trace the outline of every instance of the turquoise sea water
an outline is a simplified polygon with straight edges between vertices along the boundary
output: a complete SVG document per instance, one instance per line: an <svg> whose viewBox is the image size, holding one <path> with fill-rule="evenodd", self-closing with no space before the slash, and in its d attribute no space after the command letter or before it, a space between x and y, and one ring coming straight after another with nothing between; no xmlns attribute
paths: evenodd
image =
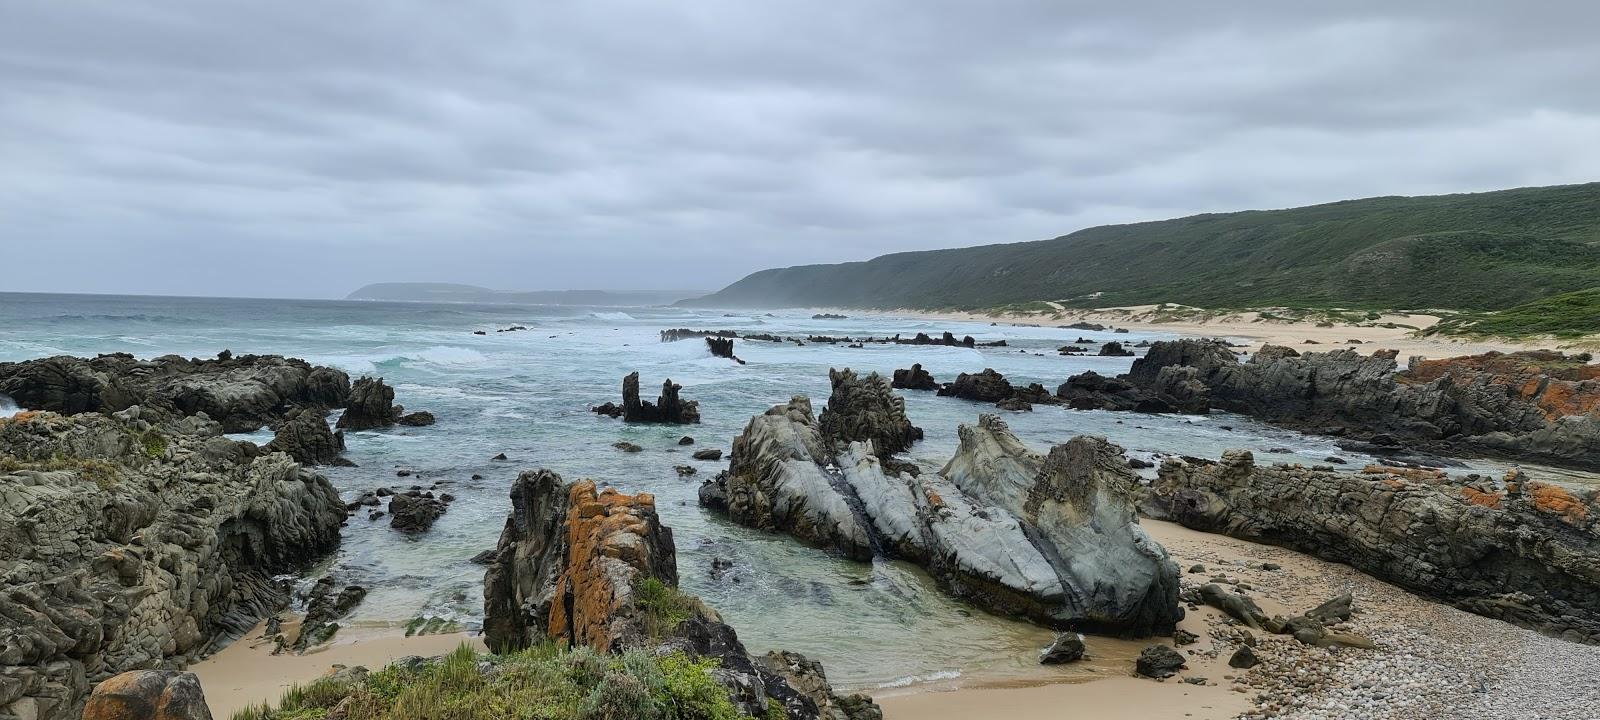
<svg viewBox="0 0 1600 720"><path fill-rule="evenodd" d="M1048 631L993 616L942 595L919 570L899 562L857 563L834 559L785 538L737 527L696 507L697 485L727 465L688 458L697 447L725 450L750 417L796 394L810 395L819 413L828 393L831 366L884 373L919 362L941 381L992 366L1015 383L1040 382L1051 388L1086 368L1109 375L1126 371L1133 358L1060 357L1054 349L1081 337L1129 343L1171 335L1002 326L861 314L842 320L811 320L811 312L734 312L661 308L617 308L8 294L0 293L0 361L117 352L213 356L218 352L282 354L386 379L406 409L433 411L436 426L348 433L349 456L359 467L321 469L348 499L380 486L438 483L458 498L429 534L410 539L359 513L351 517L341 549L323 568L371 589L351 620L371 624L400 624L420 615L443 616L471 625L481 616L483 569L467 559L495 544L509 507L507 490L519 470L539 467L656 494L660 516L675 532L682 585L723 612L753 651L788 647L824 661L836 685L867 687L968 674L1030 673ZM1312 463L1338 453L1357 466L1368 458L1339 451L1330 441L1268 427L1239 416L1154 416L1040 407L1031 413L1004 413L1017 434L1040 450L1080 433L1102 434L1140 457L1159 452L1215 457L1228 448L1289 448L1293 453L1265 458ZM660 343L657 331L678 326L793 335L969 334L982 341L1006 339L1007 348L794 345L738 341L735 349L748 365L711 357L700 340ZM704 424L693 426L632 426L588 412L590 405L620 400L620 379L638 370L648 397L668 377L684 386L683 397L699 401ZM928 436L909 453L925 470L936 471L954 452L957 428L993 406L904 390L909 416ZM736 570L718 581L709 574L712 557L733 558ZM611 447L619 439L641 445L644 452L624 453ZM674 465L696 465L699 475L680 479ZM676 445L684 433L699 441L693 448ZM495 333L517 323L528 331ZM270 433L241 436L265 443Z"/></svg>

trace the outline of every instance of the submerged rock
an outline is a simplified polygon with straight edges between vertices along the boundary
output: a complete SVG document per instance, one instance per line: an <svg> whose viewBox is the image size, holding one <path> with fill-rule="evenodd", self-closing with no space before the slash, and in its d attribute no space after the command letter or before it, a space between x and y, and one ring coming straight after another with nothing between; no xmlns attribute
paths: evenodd
<svg viewBox="0 0 1600 720"><path fill-rule="evenodd" d="M396 422L400 425L414 427L430 426L435 424L436 420L435 416L431 412L425 411L418 411L403 415L397 418Z"/></svg>
<svg viewBox="0 0 1600 720"><path fill-rule="evenodd" d="M390 526L397 531L408 534L419 534L428 531L447 508L447 502L440 498L431 497L431 493L425 495L412 491L407 493L393 495L389 501Z"/></svg>
<svg viewBox="0 0 1600 720"><path fill-rule="evenodd" d="M902 389L924 390L937 391L940 387L939 383L918 363L914 363L909 369L897 369L893 372L892 387Z"/></svg>

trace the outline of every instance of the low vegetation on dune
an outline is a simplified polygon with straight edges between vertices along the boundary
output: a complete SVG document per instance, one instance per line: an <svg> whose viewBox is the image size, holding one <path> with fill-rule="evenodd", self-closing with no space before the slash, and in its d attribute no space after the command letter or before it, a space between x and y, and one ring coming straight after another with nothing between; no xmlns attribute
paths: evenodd
<svg viewBox="0 0 1600 720"><path fill-rule="evenodd" d="M1493 312L1467 313L1444 319L1428 332L1437 334L1517 338L1545 336L1567 339L1600 334L1600 286L1590 289L1556 295Z"/></svg>
<svg viewBox="0 0 1600 720"><path fill-rule="evenodd" d="M1090 228L1049 240L886 255L864 262L762 270L692 304L707 306L819 306L974 310L1001 308L1049 313L1045 300L1075 308L1112 307L1171 302L1205 308L1290 307L1355 309L1442 308L1471 312L1501 310L1560 294L1600 287L1600 183L1425 197L1379 197L1289 209L1199 215L1169 220Z"/></svg>
<svg viewBox="0 0 1600 720"><path fill-rule="evenodd" d="M688 657L680 653L657 655L636 651L615 655L599 654L584 645L570 651L548 643L508 655L481 655L465 645L437 660L398 663L367 675L337 674L285 692L277 705L252 707L235 713L232 720L320 720L331 716L354 720L459 720L519 718L551 720L732 720L743 717L711 674L716 661Z"/></svg>

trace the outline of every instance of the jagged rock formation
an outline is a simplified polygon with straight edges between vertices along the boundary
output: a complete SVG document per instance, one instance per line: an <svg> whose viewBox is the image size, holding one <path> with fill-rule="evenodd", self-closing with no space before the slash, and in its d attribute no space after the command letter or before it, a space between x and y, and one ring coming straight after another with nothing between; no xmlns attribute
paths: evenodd
<svg viewBox="0 0 1600 720"><path fill-rule="evenodd" d="M137 405L111 415L26 413L0 421L0 519L0 631L0 676L7 679L0 715L75 719L90 684L126 670L184 663L204 653L216 639L240 634L287 602L287 592L272 577L299 570L337 545L344 508L329 481L297 465L284 453L262 453L254 445L219 437L222 427L202 414L157 425Z"/></svg>
<svg viewBox="0 0 1600 720"><path fill-rule="evenodd" d="M1097 353L1098 356L1130 357L1135 355L1134 351L1126 349L1120 342L1113 341L1102 344Z"/></svg>
<svg viewBox="0 0 1600 720"><path fill-rule="evenodd" d="M215 359L201 360L169 355L143 361L122 352L89 359L61 356L14 363L0 363L0 394L7 395L24 408L57 412L70 415L87 412L117 412L138 404L148 417L179 417L203 413L223 426L225 432L250 432L275 422L300 408L332 409L345 406L351 385L345 373L326 367L315 367L302 360L271 356L246 355L235 357L225 351Z"/></svg>
<svg viewBox="0 0 1600 720"><path fill-rule="evenodd" d="M136 670L120 674L97 685L85 705L81 720L213 720L198 679L193 673L157 670Z"/></svg>
<svg viewBox="0 0 1600 720"><path fill-rule="evenodd" d="M413 535L427 532L448 507L448 494L440 497L435 497L431 491L410 490L404 493L398 493L391 496L388 507L390 518L390 526L397 531Z"/></svg>
<svg viewBox="0 0 1600 720"><path fill-rule="evenodd" d="M1097 409L1161 413L1177 412L1195 414L1203 414L1209 411L1209 390L1195 378L1195 369L1184 367L1164 367L1157 372L1155 380L1147 387L1136 386L1124 377L1111 379L1089 370L1071 377L1056 390L1056 399L1075 409Z"/></svg>
<svg viewBox="0 0 1600 720"><path fill-rule="evenodd" d="M1122 457L1121 449L1097 438L1077 438L1043 456L1029 451L995 416L983 415L978 425L961 427L961 448L939 476L913 476L887 469L868 442L830 442L812 419L808 400L799 397L754 418L735 442L731 469L701 487L701 505L724 510L740 524L791 534L803 542L858 560L884 554L924 565L947 591L999 612L1022 615L1054 626L1131 635L1170 633L1182 613L1177 604L1177 566L1138 526L1132 497L1137 480Z"/></svg>
<svg viewBox="0 0 1600 720"><path fill-rule="evenodd" d="M941 386L929 373L925 371L919 363L915 363L908 369L896 369L893 373L892 387L902 389L925 390L938 390Z"/></svg>
<svg viewBox="0 0 1600 720"><path fill-rule="evenodd" d="M714 337L706 337L705 340L712 355L716 357L720 357L733 360L739 364L746 364L745 361L737 357L734 353L734 341L732 338Z"/></svg>
<svg viewBox="0 0 1600 720"><path fill-rule="evenodd" d="M1016 390L1002 375L991 368L987 368L976 374L960 373L955 381L939 389L937 394L941 396L950 396L984 402L998 402L1013 396Z"/></svg>
<svg viewBox="0 0 1600 720"><path fill-rule="evenodd" d="M655 403L641 401L639 393L639 376L636 371L624 377L622 389L623 401L620 414L625 422L686 424L699 423L700 419L697 402L681 400L679 394L681 387L668 379L664 381L661 393ZM607 409L615 410L616 406L609 403L593 410L602 414L611 414Z"/></svg>
<svg viewBox="0 0 1600 720"><path fill-rule="evenodd" d="M331 430L326 422L324 410L308 408L294 413L278 427L274 439L263 448L269 452L284 452L302 465L324 465L337 463L346 447L344 433Z"/></svg>
<svg viewBox="0 0 1600 720"><path fill-rule="evenodd" d="M834 485L843 480L826 469L834 456L813 414L810 400L798 395L787 404L776 406L753 418L733 443L729 470L710 481L712 489L702 489L702 495L711 494L710 504L722 504L732 519L744 525L791 534L802 541L858 560L873 557L866 527Z"/></svg>
<svg viewBox="0 0 1600 720"><path fill-rule="evenodd" d="M394 390L380 378L361 377L352 385L346 410L337 422L337 427L342 429L361 430L394 426L404 414L404 407L393 404Z"/></svg>
<svg viewBox="0 0 1600 720"><path fill-rule="evenodd" d="M1283 465L1259 467L1249 451L1234 450L1215 463L1169 458L1164 464L1145 511L1197 529L1285 546L1356 567L1384 580L1454 603L1457 607L1577 641L1600 643L1600 501L1595 490L1577 491L1512 475L1499 483L1475 476L1460 484L1438 472L1373 466L1356 473Z"/></svg>
<svg viewBox="0 0 1600 720"><path fill-rule="evenodd" d="M915 441L922 439L924 431L912 425L906 415L904 400L894 393L887 381L875 372L861 378L848 368L841 370L830 369L831 396L820 417L820 430L832 442L871 441L875 452L882 457L908 450Z"/></svg>
<svg viewBox="0 0 1600 720"><path fill-rule="evenodd" d="M485 634L490 650L505 653L549 639L572 646L584 644L606 653L635 647L718 659L713 676L727 688L736 704L750 715L767 718L774 703L790 720L876 720L882 716L870 699L859 695L840 698L828 685L821 667L794 653L774 653L765 658L751 658L730 626L700 600L677 592L676 555L671 530L659 523L651 494L625 495L610 488L597 492L591 480L564 484L558 475L544 470L521 473L512 490L513 509L485 577ZM668 620L656 604L669 601L681 607L684 615Z"/></svg>
<svg viewBox="0 0 1600 720"><path fill-rule="evenodd" d="M305 613L292 646L295 650L304 650L311 646L325 642L333 637L341 627L336 621L349 614L366 596L367 590L361 586L349 585L339 589L334 577L330 575L319 579L310 591Z"/></svg>

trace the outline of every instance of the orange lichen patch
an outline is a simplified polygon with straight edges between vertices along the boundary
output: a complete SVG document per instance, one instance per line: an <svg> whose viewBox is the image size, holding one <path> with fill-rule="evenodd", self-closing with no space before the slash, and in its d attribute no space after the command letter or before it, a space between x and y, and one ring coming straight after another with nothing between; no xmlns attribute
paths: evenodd
<svg viewBox="0 0 1600 720"><path fill-rule="evenodd" d="M1546 351L1526 351L1508 354L1493 352L1480 355L1417 362L1395 377L1403 383L1425 383L1449 375L1462 383L1473 382L1487 375L1490 383L1505 386L1517 397L1534 403L1549 420L1570 415L1600 414L1600 384L1588 381L1600 380L1600 366L1581 363L1558 352Z"/></svg>
<svg viewBox="0 0 1600 720"><path fill-rule="evenodd" d="M586 644L602 652L610 652L614 643L613 621L631 600L634 579L651 572L654 548L649 539L659 529L652 494L627 495L610 488L598 493L592 480L575 482L569 490L569 509L566 521L568 555L565 573L557 582L558 592L571 595L571 605L559 600L552 604L547 631L551 637L568 637L575 644Z"/></svg>
<svg viewBox="0 0 1600 720"><path fill-rule="evenodd" d="M1600 383L1582 383L1560 380L1550 380L1534 402L1548 419L1553 420L1563 416L1600 414Z"/></svg>
<svg viewBox="0 0 1600 720"><path fill-rule="evenodd" d="M1406 483L1404 480L1392 477L1382 478L1380 482L1392 489L1397 490L1405 487Z"/></svg>
<svg viewBox="0 0 1600 720"><path fill-rule="evenodd" d="M1471 504L1489 508L1498 508L1503 500L1504 496L1499 493L1481 491L1475 488L1469 487L1462 487L1460 490L1461 495Z"/></svg>
<svg viewBox="0 0 1600 720"><path fill-rule="evenodd" d="M944 508L946 505L941 496L937 493L931 490L926 490L925 493L927 500L932 507L936 509Z"/></svg>
<svg viewBox="0 0 1600 720"><path fill-rule="evenodd" d="M1580 499L1564 488L1546 483L1530 482L1525 489L1531 497L1533 506L1539 511L1562 516L1569 524L1581 521L1586 517L1588 509Z"/></svg>

